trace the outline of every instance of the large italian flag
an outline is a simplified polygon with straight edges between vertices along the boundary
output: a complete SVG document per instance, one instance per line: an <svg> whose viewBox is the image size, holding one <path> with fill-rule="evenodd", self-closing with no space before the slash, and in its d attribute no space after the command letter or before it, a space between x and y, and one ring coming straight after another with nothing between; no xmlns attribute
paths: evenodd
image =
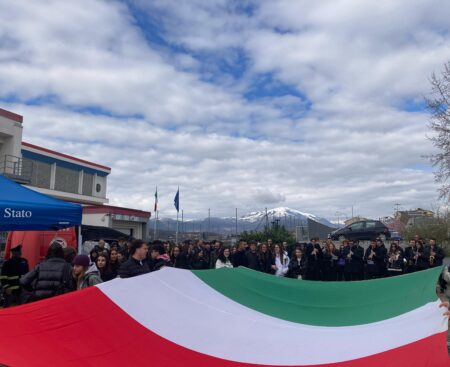
<svg viewBox="0 0 450 367"><path fill-rule="evenodd" d="M157 366L216 367L285 366L381 367L439 367L450 366L446 345L448 319L442 316L435 293L435 284L441 269L435 269L387 279L346 283L310 282L279 278L242 268L204 271L191 271L166 268L157 272L129 279L118 279L84 290L28 305L0 311L0 364L11 366Z"/></svg>

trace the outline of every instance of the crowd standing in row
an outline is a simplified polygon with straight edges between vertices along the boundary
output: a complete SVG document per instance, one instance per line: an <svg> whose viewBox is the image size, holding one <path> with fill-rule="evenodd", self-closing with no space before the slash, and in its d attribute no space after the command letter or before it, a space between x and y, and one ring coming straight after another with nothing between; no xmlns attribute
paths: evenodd
<svg viewBox="0 0 450 367"><path fill-rule="evenodd" d="M442 248L432 239L426 242L416 236L404 250L397 241L392 241L388 249L381 239L373 240L366 250L357 242L345 240L337 249L331 239L321 243L318 239L312 239L308 244L297 244L290 247L285 243L273 243L270 239L263 243L239 241L236 246L226 247L219 241L207 242L202 240L186 241L181 245L173 245L168 242L154 241L151 245L141 240L127 241L123 239L109 244L102 240L87 254L77 255L73 248L63 248L56 242L51 244L45 260L29 272L27 260L21 257L21 246L12 249L12 258L4 263L1 275L1 280L4 291L4 307L42 299L84 288L119 277L128 278L158 270L164 267L171 267L196 270L243 267L281 277L319 281L349 281L387 277L442 266L444 255ZM442 275L440 284L443 292L450 300L450 274L447 266Z"/></svg>

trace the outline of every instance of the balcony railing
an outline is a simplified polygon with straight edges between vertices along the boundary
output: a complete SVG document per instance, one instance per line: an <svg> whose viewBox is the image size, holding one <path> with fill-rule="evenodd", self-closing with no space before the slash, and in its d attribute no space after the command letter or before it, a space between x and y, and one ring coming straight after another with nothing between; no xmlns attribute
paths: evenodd
<svg viewBox="0 0 450 367"><path fill-rule="evenodd" d="M5 176L17 182L27 184L31 183L33 172L33 162L29 160L14 156L10 155L6 155L0 158L0 174Z"/></svg>

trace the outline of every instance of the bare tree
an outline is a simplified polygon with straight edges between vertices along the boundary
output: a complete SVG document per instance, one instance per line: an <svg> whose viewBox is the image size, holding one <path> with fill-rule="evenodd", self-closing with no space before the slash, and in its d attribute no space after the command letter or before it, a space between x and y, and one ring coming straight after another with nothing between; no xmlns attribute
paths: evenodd
<svg viewBox="0 0 450 367"><path fill-rule="evenodd" d="M430 98L426 98L426 102L432 115L429 126L434 132L433 136L429 138L438 150L436 154L429 156L432 165L437 168L435 175L435 181L441 184L439 191L439 199L445 199L448 203L450 200L450 185L449 181L450 177L450 61L444 65L444 69L438 77L433 73L431 78L432 94Z"/></svg>

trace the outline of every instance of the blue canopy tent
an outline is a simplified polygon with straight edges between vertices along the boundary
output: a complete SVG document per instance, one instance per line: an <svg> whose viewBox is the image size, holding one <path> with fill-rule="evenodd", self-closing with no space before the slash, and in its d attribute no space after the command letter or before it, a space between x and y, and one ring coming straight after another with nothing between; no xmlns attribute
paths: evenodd
<svg viewBox="0 0 450 367"><path fill-rule="evenodd" d="M56 230L81 225L82 215L82 206L77 204L70 203L47 196L34 191L16 183L0 175L0 231L39 230Z"/></svg>

